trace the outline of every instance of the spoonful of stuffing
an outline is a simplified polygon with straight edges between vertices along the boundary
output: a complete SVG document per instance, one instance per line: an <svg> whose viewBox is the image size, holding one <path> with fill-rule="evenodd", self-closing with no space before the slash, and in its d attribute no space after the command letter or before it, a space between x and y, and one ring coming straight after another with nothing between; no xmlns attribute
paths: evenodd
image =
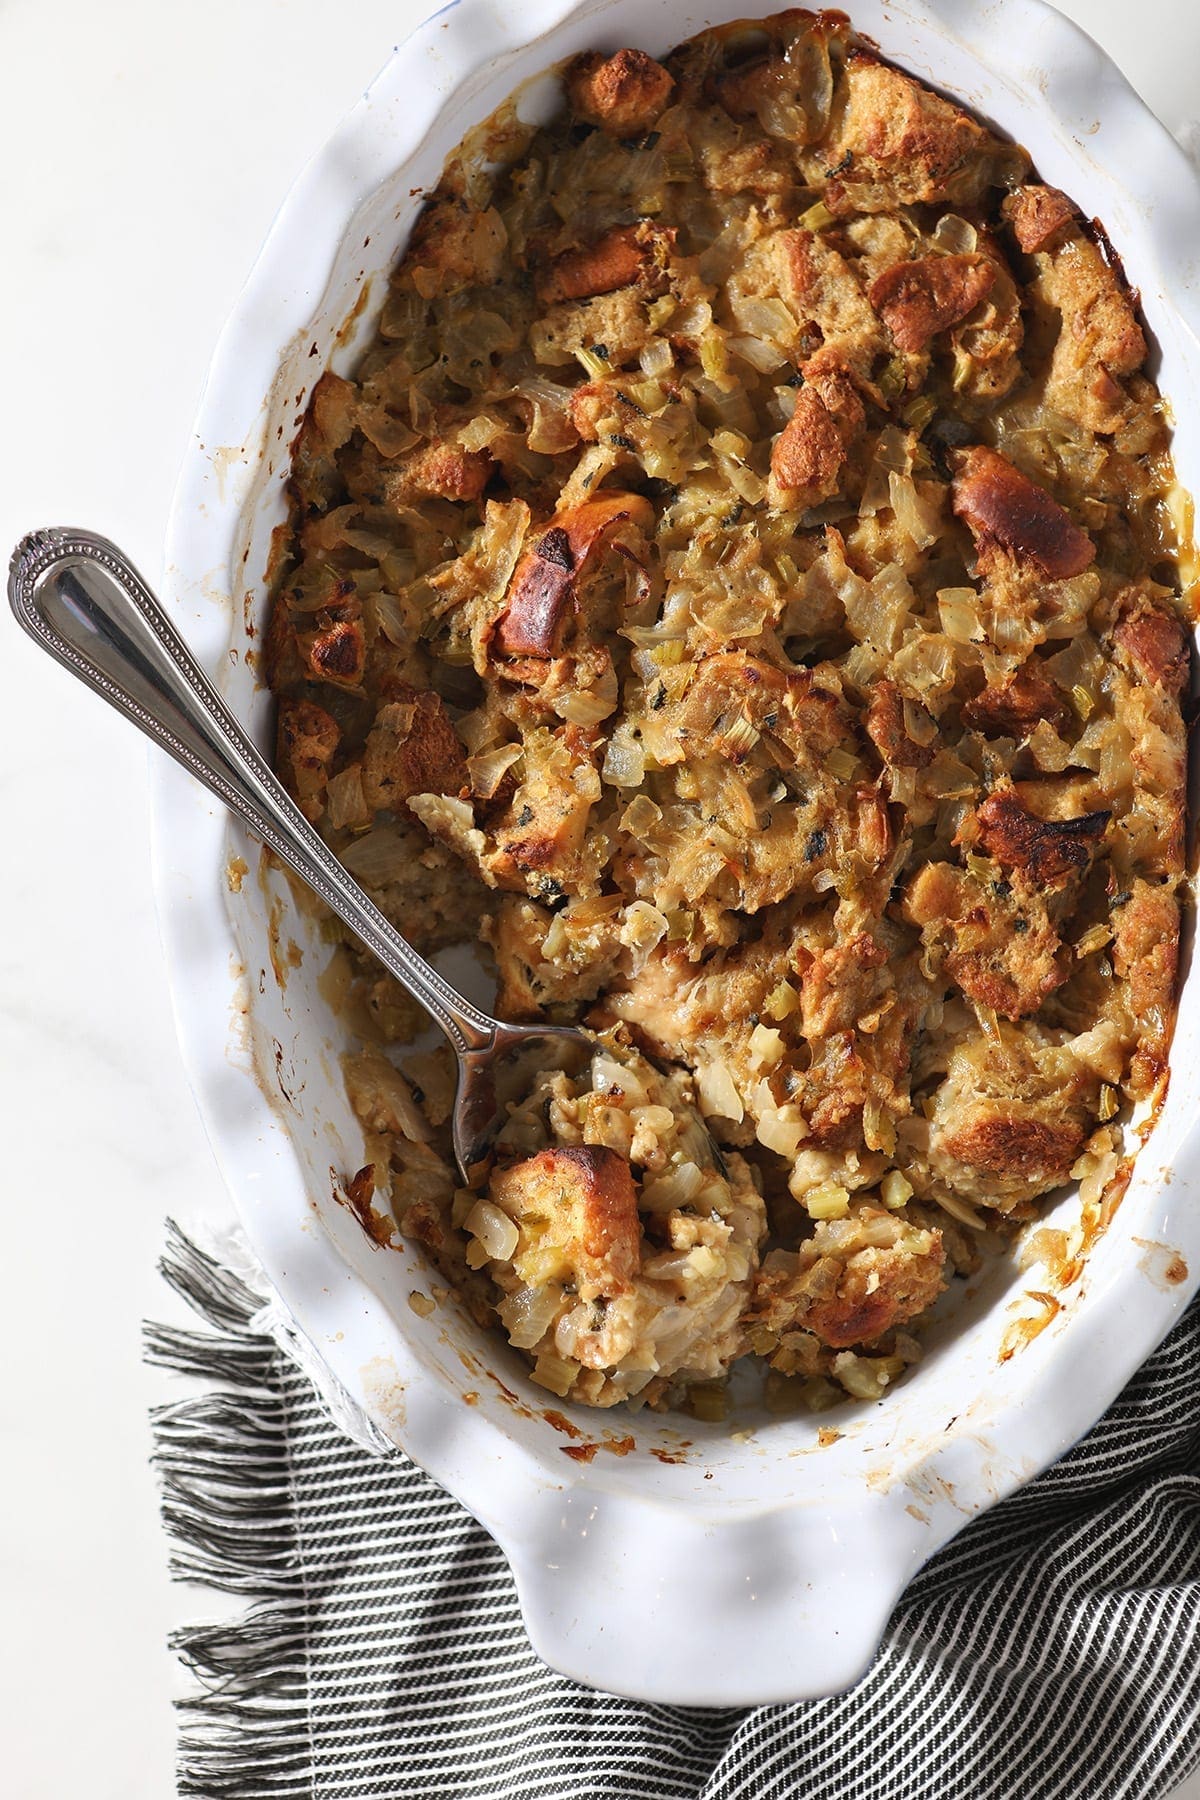
<svg viewBox="0 0 1200 1800"><path fill-rule="evenodd" d="M456 1161L468 1186L485 1172L497 1134L510 1115L505 1096L514 1094L514 1071L593 1054L597 1041L583 1030L566 1027L508 1024L490 1017L464 998L396 931L309 823L201 670L144 581L118 548L99 534L59 527L31 533L16 549L10 567L8 594L16 619L41 647L128 718L223 802L341 919L440 1026L456 1055L457 1077L451 1130Z"/></svg>

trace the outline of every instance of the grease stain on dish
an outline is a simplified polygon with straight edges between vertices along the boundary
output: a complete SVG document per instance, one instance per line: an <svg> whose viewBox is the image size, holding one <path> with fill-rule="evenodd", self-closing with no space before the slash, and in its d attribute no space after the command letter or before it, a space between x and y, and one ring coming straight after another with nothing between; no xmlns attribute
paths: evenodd
<svg viewBox="0 0 1200 1800"><path fill-rule="evenodd" d="M299 1108L288 1082L295 1082L294 1064L289 1066L289 1075L285 1078L284 1071L286 1054L278 1038L273 1038L272 1042L276 1088L288 1107L299 1116ZM301 1082L297 1091L302 1091L303 1087Z"/></svg>
<svg viewBox="0 0 1200 1800"><path fill-rule="evenodd" d="M636 1438L631 1434L620 1434L613 1432L605 1432L601 1447L617 1457L624 1457L637 1449Z"/></svg>
<svg viewBox="0 0 1200 1800"><path fill-rule="evenodd" d="M370 307L373 284L370 279L365 279L362 284L357 298L344 320L335 337L336 348L342 349L354 338L358 325ZM302 402L302 396L298 396L298 404Z"/></svg>
<svg viewBox="0 0 1200 1800"><path fill-rule="evenodd" d="M1029 1290L1013 1305L1022 1305L1031 1301L1039 1310L1031 1316L1025 1315L1013 1320L1003 1334L998 1352L998 1360L1003 1364L1042 1333L1062 1311L1062 1304L1053 1294L1040 1290Z"/></svg>
<svg viewBox="0 0 1200 1800"><path fill-rule="evenodd" d="M335 1203L351 1211L374 1249L391 1247L396 1231L394 1221L379 1211L373 1203L376 1190L374 1166L368 1163L348 1180L341 1177L332 1165L329 1170L331 1195Z"/></svg>
<svg viewBox="0 0 1200 1800"><path fill-rule="evenodd" d="M380 1355L361 1367L360 1379L369 1408L386 1433L395 1439L403 1430L407 1421L406 1386L392 1358Z"/></svg>
<svg viewBox="0 0 1200 1800"><path fill-rule="evenodd" d="M917 1470L907 1476L904 1482L918 1504L933 1510L947 1506L970 1518L977 1509L963 1502L956 1493L956 1484L928 1470ZM868 1485L874 1487L879 1491L886 1491L891 1484L890 1478L885 1473L876 1479L868 1478Z"/></svg>
<svg viewBox="0 0 1200 1800"><path fill-rule="evenodd" d="M1138 1267L1161 1291L1170 1292L1179 1287L1188 1279L1189 1271L1187 1261L1177 1249L1164 1243L1135 1236L1131 1241L1140 1248L1142 1254L1137 1258Z"/></svg>
<svg viewBox="0 0 1200 1800"><path fill-rule="evenodd" d="M225 1049L225 1056L233 1066L253 1074L255 1070L249 996L245 965L235 955L230 957L230 975L233 985L228 1021Z"/></svg>
<svg viewBox="0 0 1200 1800"><path fill-rule="evenodd" d="M485 1368L473 1359L469 1360L467 1354L459 1349L458 1354L466 1366L473 1366L494 1384L502 1398L517 1416L532 1419L539 1415L531 1408L491 1369Z"/></svg>
<svg viewBox="0 0 1200 1800"><path fill-rule="evenodd" d="M552 1428L573 1439L581 1439L584 1435L581 1429L561 1412L555 1409L545 1409L541 1415Z"/></svg>
<svg viewBox="0 0 1200 1800"><path fill-rule="evenodd" d="M589 1440L574 1444L557 1446L561 1452L576 1461L590 1464L598 1452L605 1451L617 1457L624 1457L637 1450L637 1441L631 1433L621 1434L606 1429L600 1440ZM555 1429L567 1429L573 1438L582 1438L583 1434L560 1415L556 1415L563 1422ZM550 1414L543 1415L550 1420Z"/></svg>
<svg viewBox="0 0 1200 1800"><path fill-rule="evenodd" d="M247 444L219 446L210 453L211 468L216 479L219 499L223 504L227 496L227 484L232 473L239 467L249 468L251 460L251 454ZM227 604L227 596L222 592L222 604Z"/></svg>

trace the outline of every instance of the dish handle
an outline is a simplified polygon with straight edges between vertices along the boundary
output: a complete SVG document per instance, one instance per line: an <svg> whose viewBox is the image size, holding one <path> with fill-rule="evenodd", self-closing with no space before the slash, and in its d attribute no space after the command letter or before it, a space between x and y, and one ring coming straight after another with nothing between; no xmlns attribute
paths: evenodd
<svg viewBox="0 0 1200 1800"><path fill-rule="evenodd" d="M589 1687L663 1705L742 1707L828 1697L853 1685L869 1668L899 1594L931 1549L914 1520L883 1500L835 1517L826 1505L794 1506L756 1517L698 1516L694 1511L582 1486L555 1495L516 1537L504 1527L497 1533L514 1572L522 1614L533 1648L552 1668Z"/></svg>

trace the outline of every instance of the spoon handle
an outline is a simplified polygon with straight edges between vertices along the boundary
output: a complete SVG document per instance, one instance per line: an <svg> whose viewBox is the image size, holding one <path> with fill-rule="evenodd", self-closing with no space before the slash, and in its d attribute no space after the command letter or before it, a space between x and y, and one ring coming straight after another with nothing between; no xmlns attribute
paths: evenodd
<svg viewBox="0 0 1200 1800"><path fill-rule="evenodd" d="M16 549L10 567L8 598L18 622L46 651L133 722L234 812L335 912L441 1026L459 1055L491 1045L497 1024L459 995L389 923L310 825L204 675L142 578L113 543L85 530L58 528L31 533Z"/></svg>

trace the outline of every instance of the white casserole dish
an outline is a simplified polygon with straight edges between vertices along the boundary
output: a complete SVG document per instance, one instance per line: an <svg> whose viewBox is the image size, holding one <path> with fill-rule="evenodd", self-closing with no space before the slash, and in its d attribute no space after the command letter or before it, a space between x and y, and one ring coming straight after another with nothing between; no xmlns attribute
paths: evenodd
<svg viewBox="0 0 1200 1800"><path fill-rule="evenodd" d="M433 1285L417 1246L377 1250L331 1189L365 1160L336 1064L343 1036L317 985L328 953L276 874L259 877L258 851L197 786L164 760L156 775L157 884L183 1049L215 1152L257 1254L314 1351L381 1430L461 1499L496 1537L512 1564L531 1641L548 1662L583 1683L655 1701L726 1706L820 1696L845 1688L866 1668L895 1599L921 1564L969 1520L1053 1461L1095 1421L1200 1286L1200 1139L1195 1128L1200 986L1185 979L1168 1099L1117 1216L1050 1324L1007 1358L1014 1319L1045 1316L1029 1296L1046 1278L1007 1259L959 1288L918 1369L880 1404L807 1419L736 1419L731 1426L574 1411L585 1442L632 1432L637 1449L578 1462L516 1356L446 1303L422 1318L407 1297ZM374 325L388 270L449 150L518 85L574 51L633 43L657 54L706 25L747 13L745 0L694 10L679 0L528 0L520 8L462 0L425 23L403 46L292 190L218 348L169 527L168 588L185 633L237 712L265 743L272 709L246 657L263 620L270 533L282 518L288 447L321 370L347 370ZM1200 182L1186 158L1095 44L1038 0L859 1L853 23L895 61L971 106L1029 148L1038 172L1103 220L1142 294L1164 392L1180 406L1175 458L1185 487L1200 488L1200 418L1181 404L1200 384ZM234 893L226 876L234 856L250 868ZM820 1448L817 1423L843 1435Z"/></svg>

